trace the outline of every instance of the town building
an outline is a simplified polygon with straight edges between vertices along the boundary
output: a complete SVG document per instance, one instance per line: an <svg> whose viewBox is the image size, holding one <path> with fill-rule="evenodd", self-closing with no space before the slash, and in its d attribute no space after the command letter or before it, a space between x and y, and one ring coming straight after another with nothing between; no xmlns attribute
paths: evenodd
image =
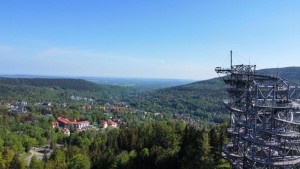
<svg viewBox="0 0 300 169"><path fill-rule="evenodd" d="M90 123L89 121L81 121L77 122L76 119L74 121L70 121L70 120L66 118L58 117L57 120L58 124L60 127L64 127L64 128L66 127L73 126L75 130L76 129L82 129L87 127L91 124Z"/></svg>
<svg viewBox="0 0 300 169"><path fill-rule="evenodd" d="M52 127L54 128L59 126L58 122L52 122Z"/></svg>
<svg viewBox="0 0 300 169"><path fill-rule="evenodd" d="M104 129L108 127L115 128L119 125L115 122L111 120L107 120L109 121L103 121L101 124Z"/></svg>

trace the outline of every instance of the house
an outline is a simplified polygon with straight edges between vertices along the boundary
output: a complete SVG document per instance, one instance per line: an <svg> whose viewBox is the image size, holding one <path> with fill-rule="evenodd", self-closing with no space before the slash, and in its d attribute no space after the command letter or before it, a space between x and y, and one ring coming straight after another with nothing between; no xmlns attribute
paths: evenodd
<svg viewBox="0 0 300 169"><path fill-rule="evenodd" d="M90 123L89 121L83 121L77 122L76 119L73 123L75 129L82 129L87 127L91 124Z"/></svg>
<svg viewBox="0 0 300 169"><path fill-rule="evenodd" d="M69 127L69 124L72 122L68 120L68 119L60 117L59 118L58 116L57 121L59 125L59 127L61 127L66 128L64 127Z"/></svg>
<svg viewBox="0 0 300 169"><path fill-rule="evenodd" d="M113 127L111 128L116 128L117 127L117 123L113 121L108 121L108 126Z"/></svg>
<svg viewBox="0 0 300 169"><path fill-rule="evenodd" d="M104 129L108 127L108 125L107 121L103 121L101 124Z"/></svg>
<svg viewBox="0 0 300 169"><path fill-rule="evenodd" d="M115 122L111 120L107 120L109 121L105 121L101 122L101 124L104 129L108 127L115 128L116 128L118 124Z"/></svg>
<svg viewBox="0 0 300 169"><path fill-rule="evenodd" d="M88 110L92 109L92 106L82 106L81 109Z"/></svg>
<svg viewBox="0 0 300 169"><path fill-rule="evenodd" d="M7 106L7 108L11 108L9 109L15 108L15 105L14 105L10 103L8 103Z"/></svg>
<svg viewBox="0 0 300 169"><path fill-rule="evenodd" d="M26 107L28 103L25 101L19 101L21 100L17 101L16 100L15 104L11 103L7 104L8 109L9 108L8 112L13 113L27 113L28 111Z"/></svg>
<svg viewBox="0 0 300 169"><path fill-rule="evenodd" d="M90 124L90 122L88 121L81 121L77 122L76 119L74 121L70 121L70 120L66 118L58 117L57 120L59 126L62 127L66 127L73 126L75 130L76 129L81 129L89 126Z"/></svg>
<svg viewBox="0 0 300 169"><path fill-rule="evenodd" d="M25 101L20 101L20 100L16 102L15 105L26 106L27 106L28 103Z"/></svg>

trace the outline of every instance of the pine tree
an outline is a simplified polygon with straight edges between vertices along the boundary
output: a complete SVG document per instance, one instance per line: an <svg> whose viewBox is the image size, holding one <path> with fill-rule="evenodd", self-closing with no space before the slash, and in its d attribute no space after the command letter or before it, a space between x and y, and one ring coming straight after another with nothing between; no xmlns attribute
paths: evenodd
<svg viewBox="0 0 300 169"><path fill-rule="evenodd" d="M197 156L199 160L199 166L197 167L205 169L210 169L211 167L211 159L212 161L210 154L209 155L210 151L209 138L208 133L206 129L206 128L203 129L198 131L197 143L198 147L196 148L198 149Z"/></svg>
<svg viewBox="0 0 300 169"><path fill-rule="evenodd" d="M42 161L39 160L36 156L37 155L33 155L29 166L30 169L39 169L43 168L44 165Z"/></svg>
<svg viewBox="0 0 300 169"><path fill-rule="evenodd" d="M222 143L220 141L219 132L218 132L216 127L214 127L214 128L210 130L209 134L209 138L211 147L210 151L213 159L213 163L214 165L218 165L220 163L221 157L221 149Z"/></svg>
<svg viewBox="0 0 300 169"><path fill-rule="evenodd" d="M26 168L24 160L20 159L18 155L16 153L12 160L9 166L10 169L24 169Z"/></svg>

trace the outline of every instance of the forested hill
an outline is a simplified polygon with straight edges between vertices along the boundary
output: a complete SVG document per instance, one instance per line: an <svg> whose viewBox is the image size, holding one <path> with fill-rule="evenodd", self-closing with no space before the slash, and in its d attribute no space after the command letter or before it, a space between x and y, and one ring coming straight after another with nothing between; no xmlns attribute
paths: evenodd
<svg viewBox="0 0 300 169"><path fill-rule="evenodd" d="M196 120L197 119L208 121L210 122L221 123L227 120L225 115L225 111L223 108L222 100L225 93L222 82L217 78L209 80L202 81L180 86L164 89L159 90L152 92L146 92L139 95L132 99L132 104L137 107L141 109L152 112L172 113L176 113L194 116Z"/></svg>
<svg viewBox="0 0 300 169"><path fill-rule="evenodd" d="M285 67L283 68L276 68L262 69L257 71L258 74L275 75L277 75L285 79L290 80L294 82L300 83L300 67Z"/></svg>
<svg viewBox="0 0 300 169"><path fill-rule="evenodd" d="M0 78L0 84L3 85L9 85L24 86L43 87L49 87L53 88L54 87L58 87L62 89L67 89L79 91L100 91L104 89L104 88L108 88L112 86L106 85L99 85L94 83L79 79L63 79L43 78Z"/></svg>
<svg viewBox="0 0 300 169"><path fill-rule="evenodd" d="M118 98L124 97L133 92L133 88L108 85L103 85L97 84L83 80L79 79L70 79L38 78L0 78L0 98L7 99L5 98L18 99L25 99L29 101L44 100L64 100L72 95L76 95L88 97L103 98L119 97Z"/></svg>
<svg viewBox="0 0 300 169"><path fill-rule="evenodd" d="M139 95L132 99L133 100L132 104L138 107L152 112L179 113L187 113L206 120L216 122L222 122L227 119L221 115L226 111L223 106L222 101L226 96L225 87L227 86L218 78L192 83L187 85L178 86L170 88L158 90L151 92L146 92ZM300 82L300 67L288 67L284 68L280 68L266 69L258 70L257 73L260 74L277 75L277 74L283 78L296 82Z"/></svg>

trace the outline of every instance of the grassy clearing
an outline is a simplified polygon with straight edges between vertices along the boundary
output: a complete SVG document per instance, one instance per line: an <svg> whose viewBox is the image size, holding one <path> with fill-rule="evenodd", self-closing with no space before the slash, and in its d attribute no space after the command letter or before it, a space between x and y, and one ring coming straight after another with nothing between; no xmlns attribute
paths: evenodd
<svg viewBox="0 0 300 169"><path fill-rule="evenodd" d="M221 164L220 163L217 167L217 169L231 169L230 162L229 164L226 160L222 159Z"/></svg>

